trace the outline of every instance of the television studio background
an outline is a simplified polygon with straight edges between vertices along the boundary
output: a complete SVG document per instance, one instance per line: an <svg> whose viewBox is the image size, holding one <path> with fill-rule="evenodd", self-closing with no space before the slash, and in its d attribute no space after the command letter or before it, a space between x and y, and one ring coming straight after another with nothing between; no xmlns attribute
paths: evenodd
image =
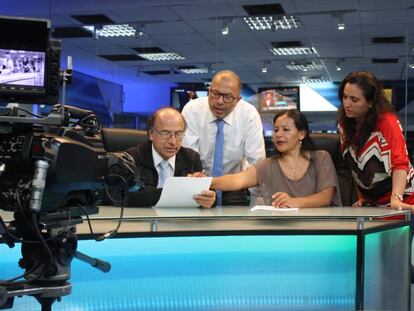
<svg viewBox="0 0 414 311"><path fill-rule="evenodd" d="M302 110L309 120L311 132L333 133L337 131L338 85L349 72L360 70L370 71L383 83L388 97L396 110L404 130L409 154L413 162L414 151L414 0L357 0L339 1L307 0L155 0L147 1L125 0L55 0L13 0L2 6L1 15L51 19L51 37L62 41L61 67L66 68L68 56L73 57L73 82L66 87L65 104L95 111L104 126L145 130L147 117L158 108L171 106L181 110L191 98L206 96L211 78L215 72L226 69L234 70L243 81L242 97L257 108L262 118L267 151L271 152L272 119L278 109L292 108ZM12 56L14 64L13 72L4 71L0 75L0 84L5 76L25 71L23 56ZM82 278L85 268L75 266L74 280L81 284L74 292L87 291L88 280ZM82 306L78 310L93 310L99 304L99 300L81 296ZM47 115L51 107L43 105L21 105L37 114ZM106 249L84 244L85 249L103 256ZM0 64L7 66L9 52L0 48ZM24 299L20 304L19 310L31 310L34 304ZM56 303L56 310L71 310L63 303ZM125 302L122 310L131 310L135 307ZM114 289L102 285L99 289L109 292ZM103 281L101 276L92 271L93 277ZM18 249L14 252L9 258L18 258ZM42 59L36 55L25 55L31 59ZM153 247L148 244L141 244L136 247ZM128 262L130 270L137 263ZM75 299L73 294L62 301ZM194 244L194 253L201 250ZM125 256L124 248L118 256ZM152 262L138 262L145 266ZM128 270L122 270L123 276L128 274ZM31 70L36 71L36 60ZM187 251L180 248L183 257ZM117 292L120 284L114 283ZM235 243L229 240L229 247ZM161 244L165 241L152 241Z"/></svg>

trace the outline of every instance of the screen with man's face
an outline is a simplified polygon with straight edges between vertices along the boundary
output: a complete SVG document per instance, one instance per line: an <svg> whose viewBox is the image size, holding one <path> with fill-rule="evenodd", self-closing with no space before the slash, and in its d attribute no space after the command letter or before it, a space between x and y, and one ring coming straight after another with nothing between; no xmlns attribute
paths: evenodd
<svg viewBox="0 0 414 311"><path fill-rule="evenodd" d="M262 113L273 113L279 110L286 109L299 109L299 87L275 87L273 88L267 88L259 89L258 93L259 101L259 111Z"/></svg>

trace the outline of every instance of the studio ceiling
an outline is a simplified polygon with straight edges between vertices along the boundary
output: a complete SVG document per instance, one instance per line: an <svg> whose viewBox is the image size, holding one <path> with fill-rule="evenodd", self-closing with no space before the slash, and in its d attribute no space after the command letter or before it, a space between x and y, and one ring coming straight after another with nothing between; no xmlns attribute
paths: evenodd
<svg viewBox="0 0 414 311"><path fill-rule="evenodd" d="M356 70L370 70L383 80L398 80L414 76L414 69L406 70L407 64L412 61L414 42L414 0L295 0L291 1L187 0L73 0L69 1L53 0L2 1L2 15L42 17L51 19L53 28L68 27L83 27L78 16L89 15L104 15L117 24L129 24L144 32L142 36L117 38L87 37L62 38L64 55L72 55L75 69L112 80L131 83L143 81L204 82L209 80L213 71L231 69L237 72L244 82L254 88L276 83L289 85L298 84L310 77L320 77L327 80L340 81L346 73ZM298 29L280 30L251 31L244 20L248 13L243 5L280 4L287 16L297 16L301 25ZM186 59L157 62L145 60L109 60L101 55L137 55L137 48L155 48L177 53ZM318 52L314 55L291 55L277 56L270 52L274 42L299 41L306 47L311 46ZM209 73L197 74L183 74L179 67L209 68ZM309 71L287 69L287 64L316 63L316 68L309 67ZM376 37L392 39L398 43L378 43ZM223 23L227 23L229 30L228 36L220 33ZM342 16L346 29L339 32L337 25ZM262 67L267 67L267 73L262 73ZM341 66L342 71L337 71L337 65Z"/></svg>

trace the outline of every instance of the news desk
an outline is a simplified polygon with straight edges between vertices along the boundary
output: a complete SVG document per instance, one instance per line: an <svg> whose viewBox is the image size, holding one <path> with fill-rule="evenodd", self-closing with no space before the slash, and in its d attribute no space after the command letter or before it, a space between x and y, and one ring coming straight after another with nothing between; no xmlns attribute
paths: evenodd
<svg viewBox="0 0 414 311"><path fill-rule="evenodd" d="M409 269L411 254L409 242L409 212L375 208L323 208L301 209L297 211L268 211L252 212L246 207L226 207L209 209L179 209L157 210L149 208L125 208L124 221L117 237L101 242L92 241L86 221L78 226L79 242L78 250L94 257L109 261L113 268L107 275L75 259L72 265L72 294L63 297L61 302L54 304L53 310L207 310L409 310L410 298ZM93 228L96 234L115 229L121 209L112 207L101 207L99 214L91 216ZM4 245L0 245L0 277L4 279L21 273L16 264L20 254L19 248L9 249ZM37 302L31 297L16 299L14 310L39 310ZM404 219L392 220L386 218L399 215Z"/></svg>

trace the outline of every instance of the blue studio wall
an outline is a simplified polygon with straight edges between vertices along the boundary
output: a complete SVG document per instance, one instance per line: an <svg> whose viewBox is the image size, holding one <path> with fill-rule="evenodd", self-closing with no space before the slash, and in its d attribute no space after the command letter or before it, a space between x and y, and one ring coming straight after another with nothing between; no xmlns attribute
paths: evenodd
<svg viewBox="0 0 414 311"><path fill-rule="evenodd" d="M145 114L150 114L159 108L167 106L170 106L170 93L171 87L175 87L177 84L166 82L161 82L156 83L146 83L124 84L124 112L140 113Z"/></svg>
<svg viewBox="0 0 414 311"><path fill-rule="evenodd" d="M122 109L122 85L100 79L80 72L74 71L72 84L67 86L65 102L66 104L94 111L99 117L101 122L106 125L112 124L112 118L110 112L117 109L115 108Z"/></svg>

